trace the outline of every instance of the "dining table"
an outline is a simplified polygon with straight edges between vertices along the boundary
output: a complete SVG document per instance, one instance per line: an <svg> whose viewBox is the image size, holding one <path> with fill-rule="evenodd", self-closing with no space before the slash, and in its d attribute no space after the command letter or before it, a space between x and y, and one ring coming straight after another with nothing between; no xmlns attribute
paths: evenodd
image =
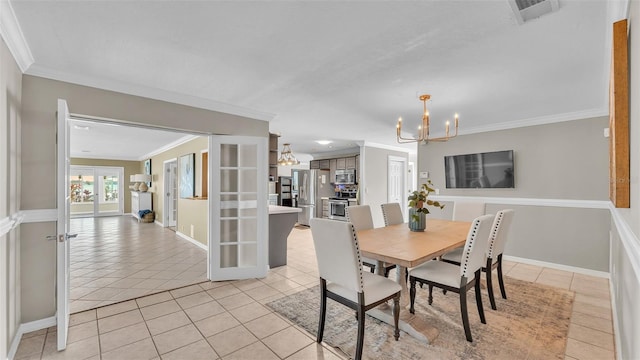
<svg viewBox="0 0 640 360"><path fill-rule="evenodd" d="M378 274L384 276L384 270L383 263L396 265L395 278L402 288L400 302L401 309L399 327L409 335L421 341L429 343L429 338L434 339L437 335L438 331L420 316L412 314L407 310L410 298L405 275L406 269L415 267L432 260L456 248L464 246L472 222L443 220L439 219L428 219L426 228L423 232L411 231L406 223L365 230L356 232L360 251L363 256L376 260ZM366 313L393 326L393 318L391 308L387 303L370 310Z"/></svg>

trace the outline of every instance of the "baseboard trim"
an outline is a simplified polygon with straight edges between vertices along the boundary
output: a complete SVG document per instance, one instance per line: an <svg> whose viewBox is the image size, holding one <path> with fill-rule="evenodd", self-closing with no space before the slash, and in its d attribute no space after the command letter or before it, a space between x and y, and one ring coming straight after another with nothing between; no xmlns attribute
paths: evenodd
<svg viewBox="0 0 640 360"><path fill-rule="evenodd" d="M610 279L610 274L606 272L583 268L553 263L547 262L531 259L512 256L504 255L503 258L504 260L522 263L532 265L550 268L553 269L567 271L597 277Z"/></svg>
<svg viewBox="0 0 640 360"><path fill-rule="evenodd" d="M157 225L158 225L162 227L164 227L164 224L161 222L157 220L156 220L153 222Z"/></svg>
<svg viewBox="0 0 640 360"><path fill-rule="evenodd" d="M203 244L196 240L178 231L176 231L176 235L181 238L190 242L197 246L206 251L208 251L208 246Z"/></svg>
<svg viewBox="0 0 640 360"><path fill-rule="evenodd" d="M18 347L23 335L27 333L47 328L53 326L57 325L57 318L54 316L42 319L26 323L21 324L18 328L15 335L8 352L8 359L11 360L15 357Z"/></svg>

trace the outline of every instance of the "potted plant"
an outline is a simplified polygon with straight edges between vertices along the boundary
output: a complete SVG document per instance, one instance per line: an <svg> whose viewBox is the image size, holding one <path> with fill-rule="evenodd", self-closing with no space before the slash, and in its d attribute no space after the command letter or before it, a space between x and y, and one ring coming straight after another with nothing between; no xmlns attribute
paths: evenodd
<svg viewBox="0 0 640 360"><path fill-rule="evenodd" d="M409 228L413 231L424 231L426 224L426 214L429 214L430 212L427 206L433 206L441 209L445 207L437 201L429 200L428 195L435 191L431 180L427 179L427 181L421 185L420 190L413 191L408 198L409 202Z"/></svg>

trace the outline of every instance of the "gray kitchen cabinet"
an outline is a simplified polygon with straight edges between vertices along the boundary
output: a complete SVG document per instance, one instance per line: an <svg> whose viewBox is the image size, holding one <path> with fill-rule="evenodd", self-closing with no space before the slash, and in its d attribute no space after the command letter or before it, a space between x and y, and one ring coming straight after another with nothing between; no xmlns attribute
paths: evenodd
<svg viewBox="0 0 640 360"><path fill-rule="evenodd" d="M323 170L329 170L330 168L330 160L328 159L324 159L326 160L319 160L319 168Z"/></svg>
<svg viewBox="0 0 640 360"><path fill-rule="evenodd" d="M324 218L328 218L329 216L329 200L323 198L322 201L322 217Z"/></svg>
<svg viewBox="0 0 640 360"><path fill-rule="evenodd" d="M346 158L339 158L337 159L336 160L336 169L338 170L342 170L346 169Z"/></svg>
<svg viewBox="0 0 640 360"><path fill-rule="evenodd" d="M346 165L346 169L356 169L356 158L354 157L348 157L344 159L346 160L346 162L345 167Z"/></svg>
<svg viewBox="0 0 640 360"><path fill-rule="evenodd" d="M359 183L360 181L360 168L359 155L357 155L354 157L355 161L356 177L356 182Z"/></svg>
<svg viewBox="0 0 640 360"><path fill-rule="evenodd" d="M320 161L318 160L314 160L310 161L310 169L320 169Z"/></svg>
<svg viewBox="0 0 640 360"><path fill-rule="evenodd" d="M334 183L335 181L335 173L337 168L336 166L337 160L335 159L330 159L330 167L329 165L330 173L330 183Z"/></svg>

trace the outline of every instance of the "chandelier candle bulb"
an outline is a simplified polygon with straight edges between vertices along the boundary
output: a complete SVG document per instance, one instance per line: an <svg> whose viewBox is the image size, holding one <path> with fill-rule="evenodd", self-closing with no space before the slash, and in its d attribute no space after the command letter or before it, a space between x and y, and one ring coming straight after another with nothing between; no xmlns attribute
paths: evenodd
<svg viewBox="0 0 640 360"><path fill-rule="evenodd" d="M450 122L447 120L445 124L445 133L446 137L449 137Z"/></svg>

